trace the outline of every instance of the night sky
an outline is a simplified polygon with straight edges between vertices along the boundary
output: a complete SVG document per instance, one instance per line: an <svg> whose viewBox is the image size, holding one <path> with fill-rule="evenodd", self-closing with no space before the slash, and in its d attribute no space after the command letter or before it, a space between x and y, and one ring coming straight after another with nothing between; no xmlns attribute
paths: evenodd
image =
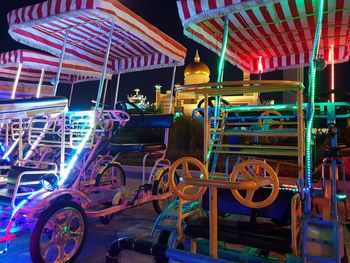
<svg viewBox="0 0 350 263"><path fill-rule="evenodd" d="M168 35L173 38L186 47L188 51L185 65L192 62L196 49L198 49L202 61L208 65L211 71L211 80L215 82L217 73L218 56L209 50L184 36L182 32L182 26L177 11L176 0L120 0L123 4ZM119 99L125 99L127 94L132 94L134 88L140 88L142 93L148 97L152 103L154 100L154 84L159 83L164 87L163 91L169 87L171 82L172 68L164 69L133 73L122 74L121 77ZM41 0L12 0L8 1L1 1L0 6L0 19L1 31L0 52L22 48L32 49L16 42L9 36L6 15L10 10L35 3L42 2ZM98 83L78 85L73 96L73 105L80 105L84 102L88 102L96 96L97 88ZM350 62L335 65L336 75L336 89L344 91L348 90L350 82L348 75L350 71ZM224 80L240 80L243 72L226 62ZM329 76L328 67L322 73L322 90L328 90ZM263 74L262 79L278 79L282 78L282 71L278 71L270 73ZM113 91L116 83L116 78L114 77L109 86L107 99L107 103L110 103L110 97L114 95ZM184 66L177 68L176 83L183 83L183 76ZM63 95L68 95L68 89L62 87L58 92Z"/></svg>

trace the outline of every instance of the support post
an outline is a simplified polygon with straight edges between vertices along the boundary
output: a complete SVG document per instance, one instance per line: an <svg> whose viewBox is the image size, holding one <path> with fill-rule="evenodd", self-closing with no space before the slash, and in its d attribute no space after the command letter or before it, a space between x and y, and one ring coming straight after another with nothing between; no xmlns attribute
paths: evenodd
<svg viewBox="0 0 350 263"><path fill-rule="evenodd" d="M108 79L106 79L105 82L104 89L103 100L102 105L103 103L102 108L103 109L104 109L106 96L108 84Z"/></svg>
<svg viewBox="0 0 350 263"><path fill-rule="evenodd" d="M98 92L96 100L95 111L99 109L99 106L101 99L102 92L104 81L106 74L108 64L108 60L111 46L112 38L114 27L114 23L111 19L111 27L110 29L108 43L105 58L101 76L99 84Z"/></svg>
<svg viewBox="0 0 350 263"><path fill-rule="evenodd" d="M65 52L67 41L69 30L67 29L65 33L65 35L61 52L58 68L56 76L54 90L54 94L52 95L56 96L57 91L60 77L61 72L64 58Z"/></svg>
<svg viewBox="0 0 350 263"><path fill-rule="evenodd" d="M69 105L68 103L69 107L71 105L73 90L74 90L74 86L75 82L74 81L71 85L70 93L69 100Z"/></svg>
<svg viewBox="0 0 350 263"><path fill-rule="evenodd" d="M176 67L177 66L174 66L173 71L171 85L171 89L169 105L168 114L170 114L174 111L172 111L173 99L175 83ZM168 146L169 134L169 128L166 128L164 136L164 143L166 146L166 147Z"/></svg>
<svg viewBox="0 0 350 263"><path fill-rule="evenodd" d="M118 101L119 86L120 84L120 74L121 76L120 72L117 76L117 80L115 92L115 98L113 106L113 109L115 109L116 104Z"/></svg>
<svg viewBox="0 0 350 263"><path fill-rule="evenodd" d="M43 79L45 74L45 70L46 69L42 68L40 78L38 85L37 91L36 98L39 98L40 96L41 91L42 87Z"/></svg>
<svg viewBox="0 0 350 263"><path fill-rule="evenodd" d="M18 84L22 68L22 64L21 62L18 66L16 77L14 82L11 96L11 99L14 99L15 97Z"/></svg>

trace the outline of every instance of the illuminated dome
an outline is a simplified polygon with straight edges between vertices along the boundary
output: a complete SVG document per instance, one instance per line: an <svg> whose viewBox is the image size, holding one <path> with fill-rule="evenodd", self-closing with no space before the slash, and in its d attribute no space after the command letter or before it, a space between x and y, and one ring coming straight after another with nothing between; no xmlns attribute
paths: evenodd
<svg viewBox="0 0 350 263"><path fill-rule="evenodd" d="M205 83L209 81L210 74L210 70L206 64L200 61L200 56L199 58L198 50L196 50L196 54L194 58L194 62L185 67L184 74L185 80L184 78L185 85L190 84L192 84Z"/></svg>
<svg viewBox="0 0 350 263"><path fill-rule="evenodd" d="M200 56L199 58L198 50L196 50L196 54L194 58L194 62L190 64L185 68L184 74L185 78L187 75L195 75L199 74L210 75L210 70L206 64L200 61Z"/></svg>

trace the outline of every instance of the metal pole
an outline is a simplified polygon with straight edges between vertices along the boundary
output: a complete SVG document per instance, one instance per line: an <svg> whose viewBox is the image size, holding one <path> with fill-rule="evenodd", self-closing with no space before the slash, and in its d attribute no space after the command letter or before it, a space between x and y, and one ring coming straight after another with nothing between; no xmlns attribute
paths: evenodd
<svg viewBox="0 0 350 263"><path fill-rule="evenodd" d="M59 64L56 76L55 82L54 93L53 95L56 96L58 86L61 72L63 63L63 61L65 53L66 45L69 31L67 28L64 39L61 53L60 57Z"/></svg>
<svg viewBox="0 0 350 263"><path fill-rule="evenodd" d="M175 84L176 66L174 66L173 71L171 85L170 101L169 102L168 114L171 114L172 112L173 96ZM168 146L169 134L169 128L166 128L164 136L164 143L166 146L166 147Z"/></svg>
<svg viewBox="0 0 350 263"><path fill-rule="evenodd" d="M22 64L21 62L18 66L18 68L14 84L13 83L13 88L11 96L11 99L14 99L16 94L16 91L20 76L22 68Z"/></svg>
<svg viewBox="0 0 350 263"><path fill-rule="evenodd" d="M106 53L104 63L101 77L99 85L98 92L96 100L95 110L97 110L99 109L99 105L101 100L101 96L103 87L103 83L105 78L108 62L108 60L109 56L113 33L114 25L113 21L111 21L111 26L109 35L109 39Z"/></svg>
<svg viewBox="0 0 350 263"><path fill-rule="evenodd" d="M37 98L41 97L40 96L42 85L43 80L45 73L45 69L43 68L42 67L40 79L38 85L36 97Z"/></svg>
<svg viewBox="0 0 350 263"><path fill-rule="evenodd" d="M310 188L312 184L311 182L312 172L312 134L314 114L314 103L316 79L316 62L318 55L319 48L322 29L323 10L324 4L324 0L320 0L316 30L314 39L312 55L310 64L309 73L309 96L307 112L306 134L305 157L305 180L306 196L309 197L305 205L305 212L311 212L311 205L309 193Z"/></svg>
<svg viewBox="0 0 350 263"><path fill-rule="evenodd" d="M175 83L176 67L177 66L174 66L173 71L172 79L171 84L171 89L170 98L169 105L168 114L172 113L173 96L174 92Z"/></svg>
<svg viewBox="0 0 350 263"><path fill-rule="evenodd" d="M72 96L75 82L74 81L71 85L70 93L69 100L69 105L68 103L69 107L71 104Z"/></svg>
<svg viewBox="0 0 350 263"><path fill-rule="evenodd" d="M115 98L114 102L113 109L115 109L116 104L118 101L118 96L120 81L120 74L121 76L120 72L117 76L117 81L115 94Z"/></svg>
<svg viewBox="0 0 350 263"><path fill-rule="evenodd" d="M217 82L222 82L223 80L224 68L226 52L228 39L228 21L229 23L228 14L225 18L224 25L224 32L222 46L220 57L219 66L218 71Z"/></svg>
<svg viewBox="0 0 350 263"><path fill-rule="evenodd" d="M108 79L106 79L105 82L104 89L103 102L102 109L104 109L106 96L108 84Z"/></svg>

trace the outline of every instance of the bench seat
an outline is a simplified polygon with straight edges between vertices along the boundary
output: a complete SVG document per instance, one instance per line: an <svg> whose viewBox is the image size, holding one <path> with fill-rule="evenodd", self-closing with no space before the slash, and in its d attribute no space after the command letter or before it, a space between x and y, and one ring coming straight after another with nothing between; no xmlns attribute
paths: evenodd
<svg viewBox="0 0 350 263"><path fill-rule="evenodd" d="M157 143L139 143L131 144L133 143L128 143L126 144L109 144L108 146L108 150L109 150L114 154L118 153L119 152L142 152L149 153L162 151L166 149L166 145L161 143L157 144Z"/></svg>
<svg viewBox="0 0 350 263"><path fill-rule="evenodd" d="M291 245L292 239L291 234L291 230L287 228L278 226L272 223L260 223L240 221L236 221L218 218L218 240L224 242L237 244L273 251L280 253L291 253ZM209 217L201 217L194 220L187 222L184 227L184 233L191 238L200 238L209 239Z"/></svg>

